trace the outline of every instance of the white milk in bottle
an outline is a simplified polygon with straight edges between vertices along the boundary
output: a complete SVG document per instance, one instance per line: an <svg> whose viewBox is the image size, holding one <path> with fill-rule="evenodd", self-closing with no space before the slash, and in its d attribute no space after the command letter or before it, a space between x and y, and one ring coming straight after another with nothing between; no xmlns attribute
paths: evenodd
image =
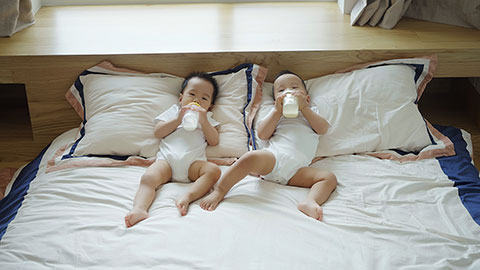
<svg viewBox="0 0 480 270"><path fill-rule="evenodd" d="M187 110L184 115L182 121L182 125L184 129L188 131L192 131L196 129L198 125L199 115L197 111L189 110ZM199 106L201 105L196 102L191 102L187 105L195 106Z"/></svg>
<svg viewBox="0 0 480 270"><path fill-rule="evenodd" d="M285 98L283 100L283 116L287 118L294 118L298 116L298 102L297 97L294 96L292 91L287 91L286 94Z"/></svg>

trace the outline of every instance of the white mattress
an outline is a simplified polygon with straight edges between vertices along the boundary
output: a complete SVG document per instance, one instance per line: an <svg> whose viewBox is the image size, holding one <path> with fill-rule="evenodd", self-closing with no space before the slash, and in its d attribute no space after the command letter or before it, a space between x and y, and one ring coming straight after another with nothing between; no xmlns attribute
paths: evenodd
<svg viewBox="0 0 480 270"><path fill-rule="evenodd" d="M326 158L313 165L332 170L338 178L338 187L324 206L324 221L320 222L306 216L296 209L296 205L306 197L307 189L277 185L249 176L235 186L214 212L202 211L197 202L193 203L185 217L179 215L174 203L176 198L189 188L189 184L169 183L160 189L150 211L150 218L130 228L125 227L123 218L130 209L141 176L146 168L131 166L110 168L98 167L67 169L44 174L46 162L60 145L72 138L74 130L59 137L47 151L42 161L37 178L32 182L21 207L0 242L0 269L251 269L480 269L480 226L476 224L459 199L458 190L442 171L437 160L431 159L407 163L401 163L359 155L350 155Z"/></svg>

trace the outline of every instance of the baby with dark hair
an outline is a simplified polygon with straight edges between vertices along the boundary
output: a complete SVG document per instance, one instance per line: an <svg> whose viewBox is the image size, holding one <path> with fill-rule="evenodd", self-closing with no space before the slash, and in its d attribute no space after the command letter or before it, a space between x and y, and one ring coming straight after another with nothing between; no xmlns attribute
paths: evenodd
<svg viewBox="0 0 480 270"><path fill-rule="evenodd" d="M294 186L311 188L307 198L296 207L308 216L318 220L322 220L323 212L321 205L325 202L336 187L337 183L335 175L331 172L308 166L314 157L318 144L319 136L326 133L330 125L323 117L318 114L318 109L310 104L310 98L307 93L304 81L296 74L290 71L283 71L276 76L274 81L273 90L275 105L271 112L259 122L258 131L259 139L268 140L268 146L264 149L247 152L224 173L212 193L207 196L199 203L204 210L214 210L233 186L242 179L249 174L262 175L264 180L272 181L280 184ZM283 116L283 102L288 93L297 99L299 112L297 118L287 118Z"/></svg>
<svg viewBox="0 0 480 270"><path fill-rule="evenodd" d="M216 127L219 123L212 118L210 110L218 93L218 86L216 81L210 74L197 72L187 76L182 85L182 89L179 98L179 105L175 104L155 118L154 136L161 139L156 161L148 168L141 178L139 186L133 202L133 208L125 217L125 223L128 228L148 217L148 211L156 195L156 190L172 179L181 182L194 182L189 191L176 201L176 205L181 215L186 215L190 203L205 195L219 179L221 172L218 166L206 161L205 150L207 145L218 145L219 135ZM194 111L198 113L198 126L189 132L182 124L183 117L189 111Z"/></svg>

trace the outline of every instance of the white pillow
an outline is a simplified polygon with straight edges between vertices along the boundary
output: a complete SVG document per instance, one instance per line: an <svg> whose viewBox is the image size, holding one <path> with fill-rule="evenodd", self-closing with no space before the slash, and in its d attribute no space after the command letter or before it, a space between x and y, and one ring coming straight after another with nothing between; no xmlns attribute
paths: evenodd
<svg viewBox="0 0 480 270"><path fill-rule="evenodd" d="M345 70L341 73L306 80L307 90L311 98L311 102L318 107L320 113L331 125L327 133L320 137L316 157L321 157L345 154L371 152L392 149L397 149L408 152L418 152L435 141L417 107L417 103L427 83L431 80L436 64L436 57L397 59L368 64L358 65ZM274 103L272 95L272 83L264 83L262 108L258 112L257 119L262 119Z"/></svg>
<svg viewBox="0 0 480 270"><path fill-rule="evenodd" d="M66 95L67 98L83 120L78 137L67 149L63 159L88 156L105 157L120 159L125 159L130 156L154 157L158 149L159 140L153 136L153 119L173 104L177 103L183 78L163 73L146 74L131 70L118 68L107 62L103 62L85 71L79 76ZM212 73L219 86L219 91L213 110L213 116L220 124L219 128L220 140L217 146L207 148L207 158L237 157L249 150L249 137L251 125L246 119L255 111L252 102L266 75L266 69L255 64L244 64L233 69Z"/></svg>
<svg viewBox="0 0 480 270"><path fill-rule="evenodd" d="M388 65L364 69L362 69L347 73L335 74L309 80L306 82L312 102L316 104L322 114L332 126L319 142L317 150L317 156L329 156L341 154L358 153L391 149L399 149L405 151L418 151L432 143L425 122L416 105L417 93L414 80L415 72L411 66L405 65Z"/></svg>
<svg viewBox="0 0 480 270"><path fill-rule="evenodd" d="M217 80L219 87L219 91L215 103L212 109L213 115L216 120L222 124L218 127L220 138L220 143L215 146L208 146L206 150L206 154L208 158L239 157L250 149L250 133L253 123L253 118L261 100L260 95L263 82L267 73L267 69L257 65L249 64L244 64L229 70L210 73Z"/></svg>

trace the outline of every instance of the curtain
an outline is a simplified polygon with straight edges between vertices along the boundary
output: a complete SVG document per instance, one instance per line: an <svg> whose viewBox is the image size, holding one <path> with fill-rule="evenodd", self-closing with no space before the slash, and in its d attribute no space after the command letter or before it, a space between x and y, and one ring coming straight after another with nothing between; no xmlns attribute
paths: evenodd
<svg viewBox="0 0 480 270"><path fill-rule="evenodd" d="M351 25L356 25L362 26L368 23L371 26L377 26L388 29L392 29L404 15L412 1L413 0L357 0L351 12Z"/></svg>
<svg viewBox="0 0 480 270"><path fill-rule="evenodd" d="M414 0L404 16L422 20L448 24L471 28L475 28L480 30L480 0Z"/></svg>
<svg viewBox="0 0 480 270"><path fill-rule="evenodd" d="M428 21L449 24L466 27L480 29L480 0L338 0L339 6L343 13L350 14L350 19L351 25L356 25L363 26L367 24L371 26L377 26L388 29L392 29L403 16Z"/></svg>
<svg viewBox="0 0 480 270"><path fill-rule="evenodd" d="M32 8L32 4L31 0L0 0L0 36L4 37L6 36L10 37L15 33L33 24L34 22L34 18Z"/></svg>

